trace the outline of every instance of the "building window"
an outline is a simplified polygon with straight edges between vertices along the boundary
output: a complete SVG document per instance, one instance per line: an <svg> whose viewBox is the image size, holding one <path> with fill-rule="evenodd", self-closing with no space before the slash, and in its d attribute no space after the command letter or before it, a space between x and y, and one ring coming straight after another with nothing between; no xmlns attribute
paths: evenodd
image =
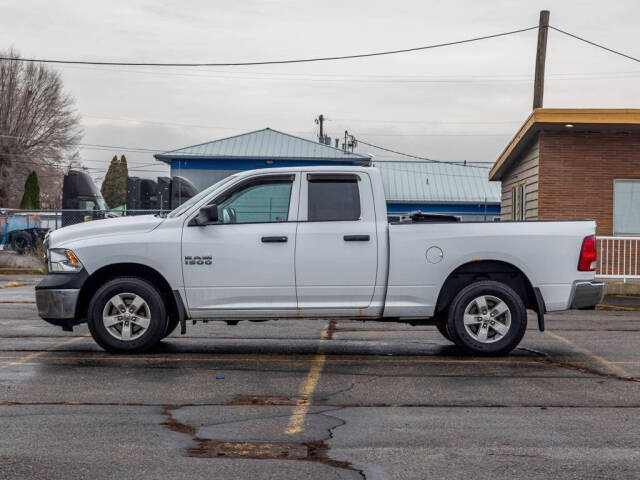
<svg viewBox="0 0 640 480"><path fill-rule="evenodd" d="M614 182L614 234L619 235L635 235L640 234L640 180L624 180L616 179Z"/></svg>
<svg viewBox="0 0 640 480"><path fill-rule="evenodd" d="M337 221L360 220L361 210L359 191L357 180L310 180L308 184L308 221Z"/></svg>
<svg viewBox="0 0 640 480"><path fill-rule="evenodd" d="M526 185L522 184L523 185L517 185L512 187L512 220L517 221L526 220Z"/></svg>

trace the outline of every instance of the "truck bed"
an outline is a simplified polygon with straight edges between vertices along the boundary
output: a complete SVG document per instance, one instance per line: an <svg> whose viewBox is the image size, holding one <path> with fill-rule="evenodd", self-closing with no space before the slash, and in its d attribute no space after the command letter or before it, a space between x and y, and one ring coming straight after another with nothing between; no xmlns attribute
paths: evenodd
<svg viewBox="0 0 640 480"><path fill-rule="evenodd" d="M540 289L547 311L563 310L569 307L572 285L577 280L588 280L593 278L593 272L582 272L577 270L580 251L584 238L595 233L595 222L590 220L578 221L475 222L461 223L389 223L389 261L388 288L384 315L406 317L433 314L440 289L448 277L461 266L471 262L490 261L503 262L520 270L527 278L533 287Z"/></svg>

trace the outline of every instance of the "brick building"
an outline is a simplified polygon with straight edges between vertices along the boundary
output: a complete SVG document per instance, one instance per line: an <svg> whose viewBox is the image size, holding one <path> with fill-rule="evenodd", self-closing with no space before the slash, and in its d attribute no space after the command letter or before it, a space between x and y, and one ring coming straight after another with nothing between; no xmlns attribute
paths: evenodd
<svg viewBox="0 0 640 480"><path fill-rule="evenodd" d="M589 218L597 220L597 235L640 235L640 109L535 109L500 156L489 173L489 179L502 181L501 204L501 219L506 220L544 220Z"/></svg>

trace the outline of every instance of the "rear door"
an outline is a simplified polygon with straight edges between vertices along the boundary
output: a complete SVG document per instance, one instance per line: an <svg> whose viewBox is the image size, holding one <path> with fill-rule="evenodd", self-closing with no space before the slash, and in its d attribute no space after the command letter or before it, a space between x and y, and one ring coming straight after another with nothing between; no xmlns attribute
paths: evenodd
<svg viewBox="0 0 640 480"><path fill-rule="evenodd" d="M368 175L361 173L309 173L302 174L301 184L299 219L296 240L295 267L298 307L303 315L317 315L326 309L328 314L338 309L358 310L368 307L371 302L376 282L377 256L376 220L374 208L372 184Z"/></svg>

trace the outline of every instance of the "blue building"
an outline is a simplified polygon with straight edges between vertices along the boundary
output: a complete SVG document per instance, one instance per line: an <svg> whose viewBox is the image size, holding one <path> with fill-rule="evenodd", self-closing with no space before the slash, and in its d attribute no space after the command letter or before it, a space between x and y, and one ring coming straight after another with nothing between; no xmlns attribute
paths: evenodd
<svg viewBox="0 0 640 480"><path fill-rule="evenodd" d="M461 217L462 221L493 221L500 217L501 182L489 182L487 175L493 163L472 163L467 165L448 163L438 163L422 161L375 160L371 163L380 170L389 214L402 213L418 210L428 213L453 214Z"/></svg>
<svg viewBox="0 0 640 480"><path fill-rule="evenodd" d="M500 215L500 182L489 182L488 175L490 164L472 164L476 166L412 161L374 161L372 155L355 153L267 128L260 130L153 155L156 159L170 165L171 176L178 175L186 178L201 190L223 178L239 171L260 168L318 165L339 165L376 166L381 170L389 214L400 214L420 209L424 212L455 214L461 216L463 220L491 220Z"/></svg>

